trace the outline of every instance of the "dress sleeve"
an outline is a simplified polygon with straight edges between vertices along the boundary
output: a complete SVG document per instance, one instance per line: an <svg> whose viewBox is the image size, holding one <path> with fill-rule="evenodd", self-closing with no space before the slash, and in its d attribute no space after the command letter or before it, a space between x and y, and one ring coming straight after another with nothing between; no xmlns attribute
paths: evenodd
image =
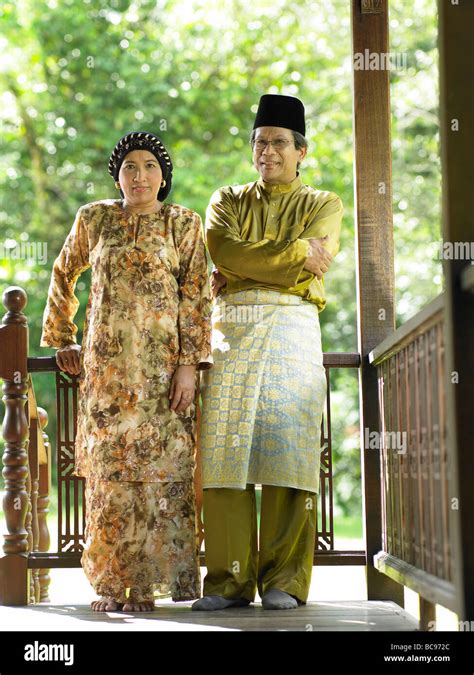
<svg viewBox="0 0 474 675"><path fill-rule="evenodd" d="M206 213L206 236L209 252L214 263L223 274L229 273L233 276L242 279L250 279L273 285L280 285L288 288L294 286L304 266L309 250L309 243L301 239L277 241L265 239L255 242L249 242L241 239L237 216L231 193L225 188L214 192Z"/></svg>
<svg viewBox="0 0 474 675"><path fill-rule="evenodd" d="M82 207L77 214L72 228L59 254L54 263L43 320L43 328L40 346L59 348L76 343L76 334L78 329L73 320L80 304L74 293L75 287L80 274L90 267L89 258L89 251L88 230Z"/></svg>
<svg viewBox="0 0 474 675"><path fill-rule="evenodd" d="M199 214L194 214L192 221L188 226L178 247L180 260L179 267L179 292L180 296L178 312L180 347L179 365L197 365L200 370L212 367L211 346L211 317L212 303L211 299L206 255L202 232L202 222Z"/></svg>

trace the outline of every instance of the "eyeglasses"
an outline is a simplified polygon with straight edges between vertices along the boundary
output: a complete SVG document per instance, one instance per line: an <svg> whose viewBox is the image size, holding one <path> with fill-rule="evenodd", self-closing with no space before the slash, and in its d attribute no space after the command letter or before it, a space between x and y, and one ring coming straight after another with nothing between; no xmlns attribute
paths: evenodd
<svg viewBox="0 0 474 675"><path fill-rule="evenodd" d="M271 141L264 139L260 139L255 140L253 147L259 151L263 151L267 146L272 145L276 151L280 151L284 150L288 144L293 141L282 139L278 139Z"/></svg>

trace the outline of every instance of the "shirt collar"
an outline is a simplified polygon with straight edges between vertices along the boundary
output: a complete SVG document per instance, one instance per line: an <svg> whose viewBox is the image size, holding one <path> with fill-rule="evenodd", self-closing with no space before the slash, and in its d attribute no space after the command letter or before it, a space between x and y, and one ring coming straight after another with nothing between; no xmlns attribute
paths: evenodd
<svg viewBox="0 0 474 675"><path fill-rule="evenodd" d="M297 175L293 181L289 183L276 184L272 184L265 181L260 177L257 183L258 186L270 195L277 195L281 194L290 193L296 191L302 184L301 177L298 171Z"/></svg>

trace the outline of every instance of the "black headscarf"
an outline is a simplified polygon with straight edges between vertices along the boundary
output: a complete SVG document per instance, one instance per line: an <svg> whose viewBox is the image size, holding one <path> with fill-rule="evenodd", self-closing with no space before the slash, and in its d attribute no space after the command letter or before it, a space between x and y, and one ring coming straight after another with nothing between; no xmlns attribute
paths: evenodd
<svg viewBox="0 0 474 675"><path fill-rule="evenodd" d="M162 171L163 178L166 182L166 186L160 189L156 198L160 201L164 201L171 190L173 166L169 154L160 139L152 133L140 131L141 132L132 132L122 137L116 145L110 157L108 167L109 174L117 181L121 165L127 154L134 150L146 150L150 152L155 156L159 163Z"/></svg>

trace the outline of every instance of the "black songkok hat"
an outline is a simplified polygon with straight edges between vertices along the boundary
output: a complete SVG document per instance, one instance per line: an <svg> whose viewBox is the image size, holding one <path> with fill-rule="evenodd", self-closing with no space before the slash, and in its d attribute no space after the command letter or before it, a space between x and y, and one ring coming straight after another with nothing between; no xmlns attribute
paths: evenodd
<svg viewBox="0 0 474 675"><path fill-rule="evenodd" d="M264 126L272 126L285 128L299 133L305 136L305 112L303 103L298 98L290 96L275 94L266 94L261 96L255 122L253 128Z"/></svg>
<svg viewBox="0 0 474 675"><path fill-rule="evenodd" d="M169 154L160 139L154 134L147 132L131 132L120 139L113 150L109 160L108 169L110 175L116 180L118 180L119 171L122 163L126 155L134 150L146 150L152 153L157 159L161 167L163 178L166 182L166 186L159 190L157 197L158 201L164 201L171 190L173 166Z"/></svg>

